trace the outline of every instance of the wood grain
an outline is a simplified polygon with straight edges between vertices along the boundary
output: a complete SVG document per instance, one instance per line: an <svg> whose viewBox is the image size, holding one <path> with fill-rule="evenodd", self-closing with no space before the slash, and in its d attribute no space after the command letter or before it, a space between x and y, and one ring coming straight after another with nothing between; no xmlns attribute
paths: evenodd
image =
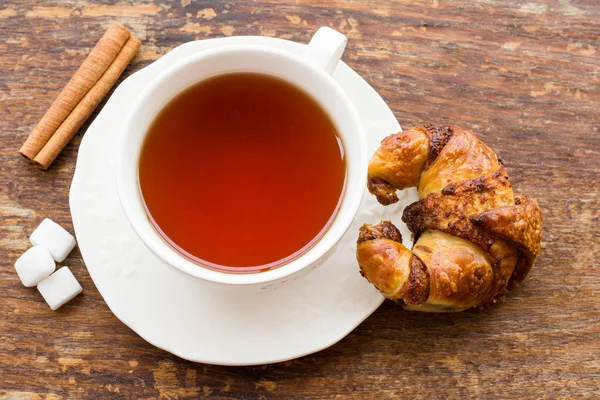
<svg viewBox="0 0 600 400"><path fill-rule="evenodd" d="M600 398L600 178L600 3L595 0L438 0L424 1L352 0L316 1L284 0L167 2L49 0L45 1L0 0L0 244L2 251L0 274L0 398L177 398L268 399L503 398ZM320 25L330 25L350 37L344 60L380 92L404 127L429 122L458 124L474 130L505 160L516 191L538 198L545 213L544 251L524 285L510 294L506 302L485 312L438 315L407 313L387 302L342 342L319 353L290 362L260 367L232 368L193 364L148 345L113 316L92 283L77 250L65 261L83 285L85 293L58 311L52 313L36 290L22 287L13 268L14 260L29 247L28 235L44 217L50 217L72 231L68 202L68 193L80 141L89 121L47 172L30 166L16 151L104 31L115 20L125 25L144 41L142 49L122 79L154 61L179 44L192 40L229 35L267 35L305 42Z"/></svg>

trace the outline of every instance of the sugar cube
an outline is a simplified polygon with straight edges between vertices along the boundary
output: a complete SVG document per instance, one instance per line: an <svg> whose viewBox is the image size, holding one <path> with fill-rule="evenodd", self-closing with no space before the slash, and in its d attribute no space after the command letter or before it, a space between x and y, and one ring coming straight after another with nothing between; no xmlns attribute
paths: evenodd
<svg viewBox="0 0 600 400"><path fill-rule="evenodd" d="M30 236L30 240L33 245L41 245L47 248L55 261L62 262L74 248L76 244L75 239L70 233L50 219L46 218L41 223Z"/></svg>
<svg viewBox="0 0 600 400"><path fill-rule="evenodd" d="M41 294L52 310L56 310L82 292L82 288L68 267L62 267L45 279L40 282L37 286L38 290Z"/></svg>
<svg viewBox="0 0 600 400"><path fill-rule="evenodd" d="M32 287L37 285L41 281L49 276L55 269L55 262L48 250L42 246L33 246L22 254L17 260L14 265L18 275L23 285L27 287Z"/></svg>

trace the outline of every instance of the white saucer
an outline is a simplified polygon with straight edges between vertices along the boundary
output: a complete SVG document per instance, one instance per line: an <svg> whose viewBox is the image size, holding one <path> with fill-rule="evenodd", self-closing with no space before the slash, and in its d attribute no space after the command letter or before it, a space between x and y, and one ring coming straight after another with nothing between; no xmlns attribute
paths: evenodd
<svg viewBox="0 0 600 400"><path fill-rule="evenodd" d="M349 333L382 304L383 296L359 274L355 256L355 243L359 226L366 222L376 223L381 219L391 219L400 225L405 241L409 246L410 234L400 222L400 214L404 206L416 200L416 192L408 192L398 205L387 207L379 206L371 195L365 196L358 216L334 254L316 270L277 288L229 287L208 283L188 276L164 263L146 247L131 228L119 203L114 176L115 141L130 105L145 86L161 71L183 58L216 46L243 43L265 45L300 53L305 45L280 39L260 37L232 37L191 42L178 47L151 65L132 75L120 85L87 131L82 141L70 193L70 204L75 231L80 249L91 277L111 310L119 319L151 344L191 361L224 365L251 365L279 362L309 354L331 346ZM393 114L378 94L357 74L344 64L340 64L334 75L355 104L361 116L368 138L369 153L373 152L383 137L401 129Z"/></svg>

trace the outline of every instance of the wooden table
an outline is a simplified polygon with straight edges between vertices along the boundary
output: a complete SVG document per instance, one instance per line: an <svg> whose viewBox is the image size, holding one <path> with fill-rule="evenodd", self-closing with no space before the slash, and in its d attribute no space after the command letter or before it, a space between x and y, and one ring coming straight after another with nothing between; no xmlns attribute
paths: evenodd
<svg viewBox="0 0 600 400"><path fill-rule="evenodd" d="M115 2L0 0L0 244L2 251L0 277L0 396L10 398L188 398L203 397L257 399L402 398L550 398L573 397L600 398L600 109L600 3L595 0L498 1L494 0L368 1L193 1ZM36 290L22 287L12 265L18 256L30 246L28 236L43 217L51 217L72 231L68 195L79 144L89 121L48 171L36 170L17 154L17 149L112 20L125 24L143 40L143 48L123 77L155 61L180 43L227 35L265 35L306 42L319 26L327 25L344 32L350 40L343 59L380 92L404 127L429 122L458 124L472 129L502 156L517 190L538 199L545 213L544 250L524 285L509 295L507 301L486 311L441 315L407 313L388 301L345 339L327 350L289 362L259 367L233 368L194 364L152 347L116 319L107 307L92 282L77 250L65 261L83 285L85 293L55 313L50 310Z"/></svg>

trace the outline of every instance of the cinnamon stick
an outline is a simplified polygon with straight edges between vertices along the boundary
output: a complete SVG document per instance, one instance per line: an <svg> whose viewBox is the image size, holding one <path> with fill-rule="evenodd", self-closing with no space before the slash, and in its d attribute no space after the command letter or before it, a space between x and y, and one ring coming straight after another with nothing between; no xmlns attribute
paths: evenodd
<svg viewBox="0 0 600 400"><path fill-rule="evenodd" d="M55 132L86 94L103 75L112 63L130 36L130 32L120 24L115 23L106 32L77 71L73 76L34 129L19 151L23 155L32 161L42 149Z"/></svg>
<svg viewBox="0 0 600 400"><path fill-rule="evenodd" d="M126 43L103 75L86 94L54 133L38 154L35 156L34 161L45 169L50 165L79 129L114 85L124 70L140 48L141 43L135 36L130 36Z"/></svg>

